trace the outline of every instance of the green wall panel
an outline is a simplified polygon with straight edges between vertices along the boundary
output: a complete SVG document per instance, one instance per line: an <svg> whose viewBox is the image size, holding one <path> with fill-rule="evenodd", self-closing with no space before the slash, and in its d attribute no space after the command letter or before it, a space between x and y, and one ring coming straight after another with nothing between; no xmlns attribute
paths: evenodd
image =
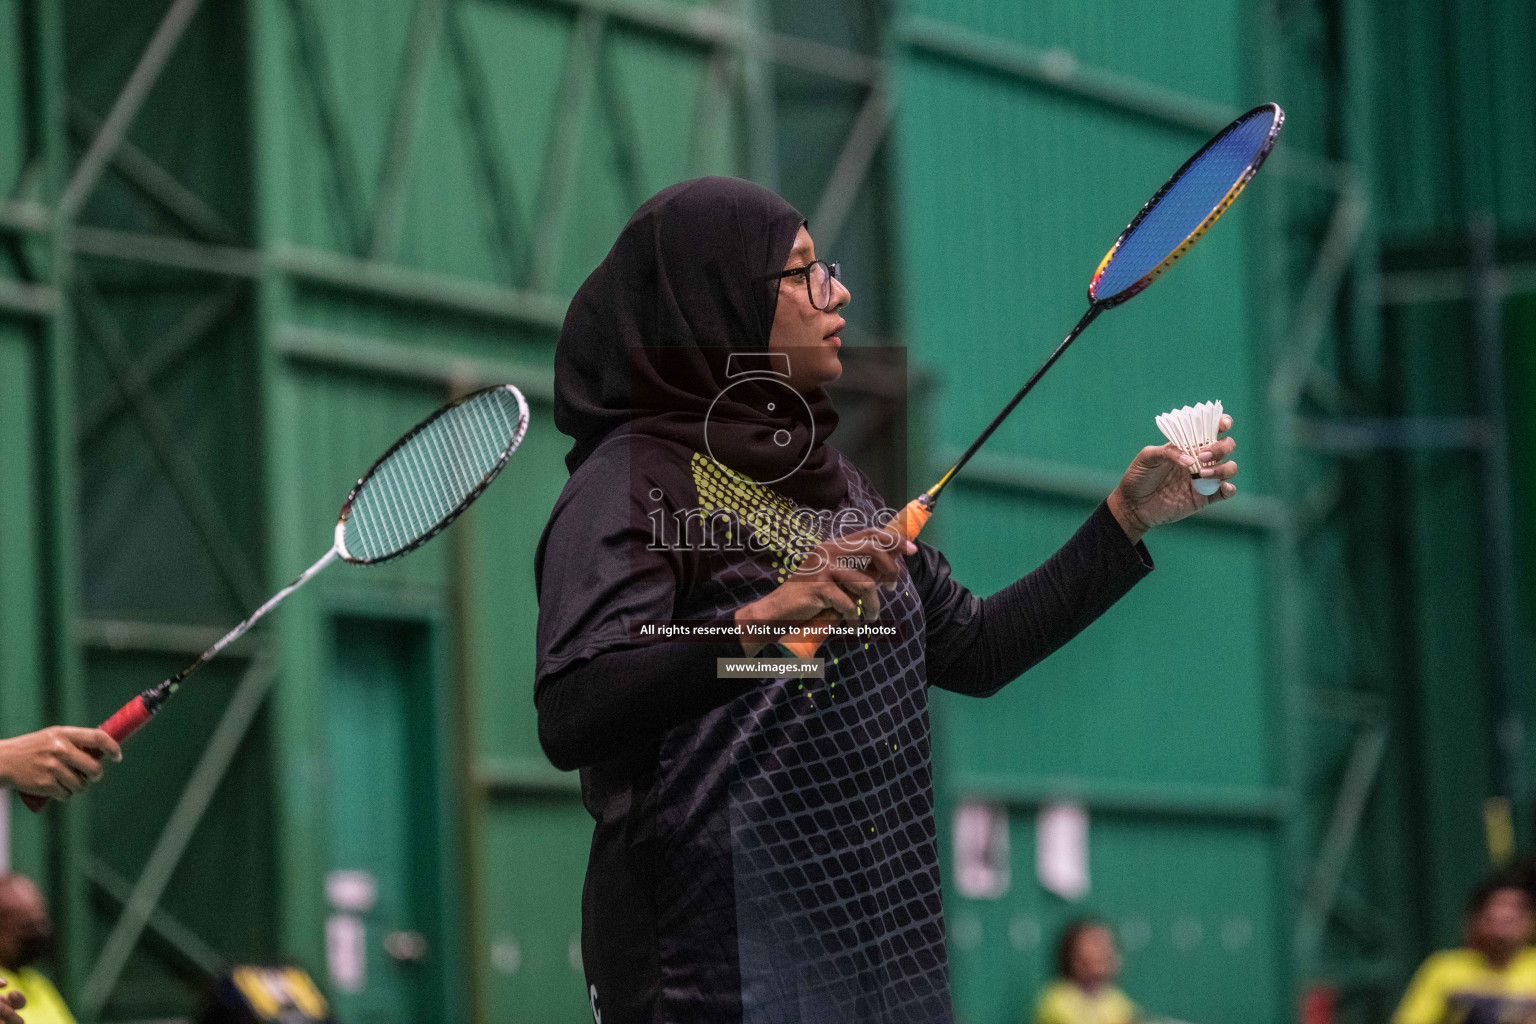
<svg viewBox="0 0 1536 1024"><path fill-rule="evenodd" d="M590 818L577 801L529 801L490 810L483 827L480 906L484 946L476 954L482 982L479 994L483 1019L501 1024L539 1024L546 1021L582 1021L592 1016L580 966L580 896L590 838Z"/></svg>
<svg viewBox="0 0 1536 1024"><path fill-rule="evenodd" d="M931 438L954 451L969 443L1086 309L1086 282L1121 228L1204 138L919 51L900 61L897 160L903 215L903 311L914 362L935 372ZM1280 757L1284 720L1271 651L1271 547L1264 531L1188 523L1147 539L1158 570L1074 642L990 700L936 695L938 780L943 807L977 785L1032 791L1074 788L1101 800L1156 791L1175 801L1218 790L1275 795L1286 785ZM1140 447L1163 440L1151 421L1168 408L1218 397L1237 422L1240 494L1265 494L1275 478L1262 435L1268 356L1260 339L1253 258L1261 209L1247 197L1156 288L1099 319L988 444L989 457L1101 472L1107 489ZM1152 1010L1182 1019L1249 1024L1288 1017L1286 907L1277 900L1283 847L1277 820L1262 818L1222 825L1203 817L1151 817L1145 812L1093 820L1091 908L1112 917L1127 948L1126 987ZM1184 5L1175 13L1127 4L965 5L930 2L910 10L1006 43L1020 44L1238 109L1253 87L1240 60L1244 7L1236 2ZM957 1011L968 1022L1020 1019L1046 975L1054 932L1077 909L1044 894L1033 878L1033 817L1014 810L1014 890L996 904L947 895ZM982 595L1000 588L1046 559L1087 517L1089 505L961 479L932 526L960 581Z"/></svg>
<svg viewBox="0 0 1536 1024"><path fill-rule="evenodd" d="M1100 259L1136 211L1203 140L1045 96L1009 81L918 58L904 67L900 154L904 195L907 332L915 362L935 366L939 385L933 413L935 435L949 445L966 445L1061 339L1086 308L1086 286ZM1100 318L989 443L989 452L1023 454L1120 471L1137 448L1162 440L1151 420L1171 408L1219 397L1239 422L1260 394L1252 368L1245 240L1254 211L1240 202L1176 268L1142 296ZM1263 465L1245 466L1244 486L1264 487Z"/></svg>
<svg viewBox="0 0 1536 1024"><path fill-rule="evenodd" d="M257 719L193 835L159 905L230 962L265 959L275 950L276 907L272 899L275 834L270 779L273 764L264 714ZM238 656L228 656L202 670L155 724L133 740L122 763L113 767L88 798L92 837L91 852L121 878L137 879L197 762L247 663ZM200 972L164 942L152 936L145 939L108 1005L108 1018L133 1019L192 1013L201 1003L204 980ZM103 721L133 693L176 672L188 659L184 656L97 651L87 660L89 721ZM93 901L100 914L93 946L98 950L118 912L117 904L99 896Z"/></svg>
<svg viewBox="0 0 1536 1024"><path fill-rule="evenodd" d="M43 448L39 434L40 414L36 401L38 378L32 330L0 317L0 435L11 440L0 454L0 603L0 725L7 736L37 728L45 719L45 664L42 646L45 592L42 586L42 538L38 519ZM41 876L45 865L45 837L42 823L11 815L10 853L15 870Z"/></svg>
<svg viewBox="0 0 1536 1024"><path fill-rule="evenodd" d="M1279 924L1272 883L1278 867L1273 837L1261 828L1199 823L1176 827L1168 821L1140 821L1116 814L1091 817L1088 865L1093 887L1082 903L1068 903L1041 890L1034 882L1034 815L1016 810L1010 816L1011 888L998 900L946 899L948 933L955 973L957 1021L966 1024L1031 1020L1037 992L1054 978L1055 939L1066 922L1085 913L1105 918L1114 930L1125 960L1122 988L1151 1018L1219 1022L1283 1018L1275 999L1281 966L1272 948Z"/></svg>
<svg viewBox="0 0 1536 1024"><path fill-rule="evenodd" d="M1122 0L1100 4L1087 0L1052 0L1034 4L978 3L967 0L912 0L904 6L909 13L933 18L982 35L1043 50L1059 50L1064 61L1104 69L1167 89L1173 89L1227 105L1246 89L1240 57L1243 50L1244 5L1234 0L1218 0L1158 7Z"/></svg>
<svg viewBox="0 0 1536 1024"><path fill-rule="evenodd" d="M1493 212L1505 226L1526 232L1536 227L1536 188L1528 171L1536 155L1536 137L1527 120L1511 113L1536 103L1536 81L1529 55L1536 42L1536 10L1520 0L1411 0L1404 4L1376 7L1373 26L1380 63L1373 68L1381 185L1385 201L1385 227L1394 236L1424 238L1454 232L1476 211Z"/></svg>
<svg viewBox="0 0 1536 1024"><path fill-rule="evenodd" d="M982 701L942 693L935 699L945 742L942 753L946 769L1008 774L1023 777L1072 777L1174 784L1263 787L1277 783L1272 746L1278 725L1267 679L1264 646L1264 551L1250 534L1183 525L1147 538L1158 568L1084 634L998 694ZM1008 495L971 491L947 495L942 543L958 579L979 594L992 593L1045 560L1086 519L1087 508L1021 501Z"/></svg>
<svg viewBox="0 0 1536 1024"><path fill-rule="evenodd" d="M542 402L530 403L531 424L525 441L496 484L464 519L469 561L482 568L465 581L469 659L474 749L480 758L517 759L518 763L549 768L538 745L533 699L534 625L537 615L537 597L534 585L534 553L545 522L545 510L552 508L566 477L563 460L569 440L553 429L551 407Z"/></svg>

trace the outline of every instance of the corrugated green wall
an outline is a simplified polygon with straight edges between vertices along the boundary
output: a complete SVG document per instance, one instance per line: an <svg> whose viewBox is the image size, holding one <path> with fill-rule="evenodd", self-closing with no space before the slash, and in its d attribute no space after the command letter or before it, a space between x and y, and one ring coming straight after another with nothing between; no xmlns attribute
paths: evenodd
<svg viewBox="0 0 1536 1024"><path fill-rule="evenodd" d="M1126 989L1152 1011L1198 1021L1277 1021L1288 1018L1279 742L1286 718L1274 675L1267 537L1262 529L1215 522L1163 530L1148 540L1158 570L1076 642L985 703L941 694L935 702L940 779L948 807L967 797L1004 802L1012 823L1013 889L996 902L946 896L960 1020L1018 1020L1051 973L1054 936L1067 918L1089 910L1113 921L1126 951ZM899 63L899 177L903 196L906 336L917 361L935 368L933 461L964 446L1063 336L1085 307L1087 279L1126 221L1210 133L1085 98L998 66L1043 58L1063 69L1114 70L1131 94L1173 89L1188 109L1244 109L1261 98L1245 65L1244 5L1214 2L1178 6L964 5L910 4L914 40ZM1168 408L1218 397L1236 419L1243 493L1263 495L1274 480L1262 438L1265 355L1254 296L1259 205L1247 195L1197 249L1144 296L1101 317L994 437L969 478L961 476L930 527L966 585L989 594L1041 562L1093 509L1081 494L1106 495L1139 447L1161 441L1151 419ZM1075 905L1045 893L1034 879L1035 809L1053 798L1082 800L1090 812L1091 893ZM1261 176L1251 191L1276 187Z"/></svg>
<svg viewBox="0 0 1536 1024"><path fill-rule="evenodd" d="M1225 114L1276 93L1292 117L1281 148L1376 168L1362 268L1324 313L1318 363L1344 377L1345 412L1393 415L1464 412L1473 406L1466 304L1456 299L1375 318L1372 238L1384 238L1387 272L1463 265L1468 214L1498 213L1501 260L1530 253L1529 127L1531 11L1509 0L1273 7L1228 0L1179 5L779 3L763 5L776 70L756 69L735 15L675 1L609 4L259 0L200 7L71 227L51 211L171 5L0 0L0 430L16 441L0 450L0 724L13 733L55 719L90 720L169 671L324 550L339 499L384 442L451 394L496 379L525 387L535 427L512 469L451 534L394 568L335 568L248 644L205 672L83 806L12 819L13 863L48 879L66 939L57 972L76 1005L111 927L242 678L269 651L279 678L194 830L150 926L103 1005L106 1020L186 1013L217 960L291 955L321 978L336 785L325 740L338 615L400 621L428 641L433 712L420 729L436 764L422 863L434 863L432 1000L445 1020L579 1019L586 1011L573 939L589 826L572 778L553 772L537 749L531 708L532 546L563 479L564 440L550 424L550 353L565 301L642 197L673 180L708 171L757 173L798 203L855 292L850 340L903 340L934 387L908 473L914 485L947 462L1077 319L1089 273L1129 216ZM1243 496L1221 516L1154 535L1158 571L1080 640L990 702L936 701L942 834L960 800L980 797L1009 807L1015 884L998 902L948 897L958 1013L967 1021L1016 1020L1047 971L1053 930L1073 911L1033 883L1034 812L1046 800L1076 797L1091 810L1094 908L1121 929L1130 992L1154 1010L1209 1022L1287 1019L1293 982L1340 981L1359 1020L1381 1011L1423 947L1453 940L1462 892L1486 865L1480 808L1493 786L1492 708L1468 453L1344 460L1290 451L1266 391L1339 193L1338 165L1278 160L1197 250L1148 294L1099 320L963 477L931 528L964 581L983 593L1004 585L1063 542L1172 405L1219 396L1238 419ZM1392 734L1330 929L1298 978L1292 916L1362 724L1386 720ZM892 86L895 145L874 135L872 166L840 227L826 194L851 129L879 123L869 86ZM1282 505L1338 472L1346 489L1326 523L1281 543ZM1507 308L1513 431L1529 436L1529 309ZM867 62L891 59L888 84Z"/></svg>

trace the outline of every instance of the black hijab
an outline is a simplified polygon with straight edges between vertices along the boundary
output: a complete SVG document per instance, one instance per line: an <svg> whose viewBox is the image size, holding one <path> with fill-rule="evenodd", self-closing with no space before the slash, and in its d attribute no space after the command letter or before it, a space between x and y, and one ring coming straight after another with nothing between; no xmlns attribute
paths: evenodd
<svg viewBox="0 0 1536 1024"><path fill-rule="evenodd" d="M848 490L836 451L826 443L838 420L830 399L820 387L797 398L778 377L767 350L778 298L778 282L763 279L783 268L805 218L781 197L749 181L709 176L672 185L639 207L606 257L579 288L566 315L555 357L555 424L575 442L565 461L573 474L604 439L620 429L674 441L813 508L836 508Z"/></svg>

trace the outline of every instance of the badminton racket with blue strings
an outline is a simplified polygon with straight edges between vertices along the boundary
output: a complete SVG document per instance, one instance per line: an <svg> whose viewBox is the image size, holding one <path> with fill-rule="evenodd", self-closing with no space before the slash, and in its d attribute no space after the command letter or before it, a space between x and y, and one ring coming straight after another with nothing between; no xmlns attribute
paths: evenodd
<svg viewBox="0 0 1536 1024"><path fill-rule="evenodd" d="M1216 135L1179 168L1127 226L1100 263L1088 286L1089 309L1055 350L935 485L906 505L891 524L906 540L914 540L927 522L942 491L1072 343L1104 310L1123 303L1141 292L1186 254L1227 210L1266 159L1283 125L1284 113L1278 105L1269 102L1242 115ZM833 618L820 618L781 639L780 644L803 659L815 655Z"/></svg>
<svg viewBox="0 0 1536 1024"><path fill-rule="evenodd" d="M146 724L177 691L183 681L235 641L283 601L337 559L359 565L377 565L414 551L448 526L484 492L522 442L530 417L524 396L512 385L498 385L472 393L438 410L399 439L361 478L340 509L332 549L180 672L136 696L100 726L120 743ZM35 812L46 805L47 797L23 795L24 802Z"/></svg>

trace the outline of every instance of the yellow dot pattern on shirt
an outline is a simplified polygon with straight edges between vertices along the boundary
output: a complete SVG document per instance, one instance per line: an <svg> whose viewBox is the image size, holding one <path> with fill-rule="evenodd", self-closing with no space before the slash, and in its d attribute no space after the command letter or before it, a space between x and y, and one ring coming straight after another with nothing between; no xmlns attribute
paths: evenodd
<svg viewBox="0 0 1536 1024"><path fill-rule="evenodd" d="M707 515L714 512L727 512L752 528L763 545L777 556L773 563L778 583L783 581L823 539L794 514L800 508L795 502L765 486L723 467L713 459L701 453L693 453L691 467L701 512Z"/></svg>

